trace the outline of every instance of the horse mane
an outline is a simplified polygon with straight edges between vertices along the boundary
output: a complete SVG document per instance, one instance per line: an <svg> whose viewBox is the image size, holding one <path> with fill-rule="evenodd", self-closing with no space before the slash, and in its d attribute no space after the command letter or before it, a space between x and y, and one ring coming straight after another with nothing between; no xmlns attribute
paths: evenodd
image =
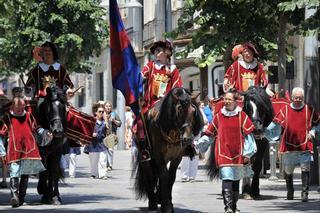
<svg viewBox="0 0 320 213"><path fill-rule="evenodd" d="M194 119L192 131L193 131L193 135L198 135L202 129L204 125L204 122L203 117L199 108L198 104L194 102L196 101L192 99L193 106L195 107L195 115L194 113L195 118Z"/></svg>
<svg viewBox="0 0 320 213"><path fill-rule="evenodd" d="M168 131L177 127L177 120L175 110L175 106L177 102L178 101L179 101L185 104L192 104L192 105L195 109L194 115L194 119L192 125L193 136L194 135L198 135L199 133L202 129L204 121L203 120L200 110L198 106L195 102L195 100L191 99L191 95L189 91L184 88L178 87L179 88L174 88L164 97L160 103L159 112L159 116L157 120L157 123L161 129L165 132L169 132Z"/></svg>
<svg viewBox="0 0 320 213"><path fill-rule="evenodd" d="M269 96L266 92L264 88L257 86L251 86L244 94L245 99L244 100L244 105L243 109L249 116L253 113L250 105L250 101L252 101L256 104L258 111L260 115L265 115L265 118L263 122L263 126L265 127L269 125L271 123L274 116L274 111L272 105L272 103Z"/></svg>
<svg viewBox="0 0 320 213"><path fill-rule="evenodd" d="M157 120L157 123L162 130L166 132L177 127L177 123L175 113L175 106L177 101L176 98L183 101L187 102L191 102L190 95L190 94L186 89L182 88L174 88L169 91L169 92L162 100L159 111L159 116ZM185 95L182 95L186 92L189 96ZM175 95L172 94L175 93Z"/></svg>

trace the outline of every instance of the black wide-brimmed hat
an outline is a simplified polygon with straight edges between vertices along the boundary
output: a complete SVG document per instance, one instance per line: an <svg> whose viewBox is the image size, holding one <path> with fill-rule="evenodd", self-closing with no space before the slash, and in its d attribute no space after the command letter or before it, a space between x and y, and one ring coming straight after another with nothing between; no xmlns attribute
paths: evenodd
<svg viewBox="0 0 320 213"><path fill-rule="evenodd" d="M253 52L253 56L255 57L259 57L259 53L256 48L255 45L250 42L247 42L243 44L242 45L244 49L248 49L252 51Z"/></svg>
<svg viewBox="0 0 320 213"><path fill-rule="evenodd" d="M154 42L150 49L150 51L153 55L157 47L161 47L167 49L171 52L171 56L172 54L173 46L171 42L168 40L164 40L166 41L159 40L161 41Z"/></svg>

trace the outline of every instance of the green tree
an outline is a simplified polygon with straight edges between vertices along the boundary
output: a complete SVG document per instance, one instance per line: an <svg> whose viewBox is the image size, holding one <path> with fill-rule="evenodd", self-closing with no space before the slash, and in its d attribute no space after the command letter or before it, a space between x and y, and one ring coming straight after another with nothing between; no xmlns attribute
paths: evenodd
<svg viewBox="0 0 320 213"><path fill-rule="evenodd" d="M90 61L90 57L100 54L101 47L106 44L106 40L108 35L105 9L99 6L100 1L92 0L37 0L33 1L29 0L0 0L0 62L2 66L0 68L0 75L9 74L13 72L18 73L26 72L37 63L32 59L32 51L35 46L39 46L46 41L52 41L57 45L59 53L60 61L66 67L69 72L88 72L94 63Z"/></svg>
<svg viewBox="0 0 320 213"><path fill-rule="evenodd" d="M201 67L206 66L213 62L221 55L230 55L231 48L236 44L247 41L251 41L255 43L260 51L262 60L277 61L279 66L278 75L280 88L284 88L285 82L285 64L288 59L289 61L293 46L287 45L288 36L298 33L303 34L319 28L319 21L315 15L304 21L304 16L305 6L312 7L319 6L319 0L294 0L290 1L276 0L217 0L213 1L201 0L186 0L184 11L178 22L178 28L172 34L172 36L191 36L192 41L182 53L184 56L188 53L202 46L203 50L202 56L196 59L196 63ZM229 60L225 56L224 61Z"/></svg>

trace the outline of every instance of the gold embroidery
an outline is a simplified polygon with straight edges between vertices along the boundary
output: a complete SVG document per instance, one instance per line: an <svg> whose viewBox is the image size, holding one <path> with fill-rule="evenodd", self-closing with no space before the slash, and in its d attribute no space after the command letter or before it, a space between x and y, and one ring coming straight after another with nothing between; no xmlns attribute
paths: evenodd
<svg viewBox="0 0 320 213"><path fill-rule="evenodd" d="M243 91L247 91L250 86L254 86L255 82L256 74L252 73L248 73L250 72L241 74L242 80L242 87Z"/></svg>

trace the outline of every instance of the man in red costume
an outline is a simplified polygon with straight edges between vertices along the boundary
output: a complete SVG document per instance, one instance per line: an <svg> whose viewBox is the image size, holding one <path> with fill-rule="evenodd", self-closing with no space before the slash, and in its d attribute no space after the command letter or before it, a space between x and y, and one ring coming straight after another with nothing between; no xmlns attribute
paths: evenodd
<svg viewBox="0 0 320 213"><path fill-rule="evenodd" d="M17 96L13 98L11 109L9 113L4 116L0 123L0 156L2 156L3 161L5 161L10 169L10 177L11 203L12 207L17 207L23 205L28 183L28 179L29 175L36 174L45 170L41 160L35 135L39 133L43 138L39 141L39 145L47 145L52 139L52 134L42 128L38 128L32 115L25 111L25 102L23 96ZM8 141L4 140L8 137Z"/></svg>
<svg viewBox="0 0 320 213"><path fill-rule="evenodd" d="M263 65L257 61L258 52L253 44L247 42L242 45L238 45L234 48L236 48L237 55L234 53L232 54L234 59L238 59L227 69L224 78L223 88L225 92L229 90L227 89L234 88L240 92L245 91L251 86L256 86L267 87L268 83L267 77L265 72L263 69Z"/></svg>
<svg viewBox="0 0 320 213"><path fill-rule="evenodd" d="M302 180L302 188L301 199L304 203L308 201L310 161L312 160L313 146L312 139L315 138L315 129L311 129L320 123L320 115L312 108L304 103L304 89L297 87L292 90L292 100L291 104L283 107L274 119L274 123L271 123L268 129L274 130L268 138L274 140L280 136L281 128L283 129L279 150L282 157L287 189L287 199L292 200L294 196L293 179L293 173L296 166L300 166L302 172L301 176Z"/></svg>
<svg viewBox="0 0 320 213"><path fill-rule="evenodd" d="M166 40L167 41L158 41L154 43L150 49L150 51L154 56L154 60L150 61L143 67L142 71L142 75L145 80L145 91L142 102L142 108L141 113L143 117L147 112L152 107L173 88L178 87L182 87L182 80L178 69L175 65L170 63L170 58L172 55L173 48L170 41ZM150 160L150 157L145 140L145 134L143 125L143 121L141 117L137 116L135 122L134 122L137 126L136 138L142 151L141 154L142 161Z"/></svg>
<svg viewBox="0 0 320 213"><path fill-rule="evenodd" d="M209 125L205 132L205 136L201 137L197 143L197 145L204 143L208 144L206 141L208 136L216 136L215 144L213 143L215 162L210 162L210 164L218 167L220 176L222 180L222 190L226 213L240 212L237 208L237 203L239 195L239 182L243 177L247 177L253 174L253 172L249 163L250 159L256 151L256 147L254 138L252 134L254 126L247 114L236 104L237 96L235 91L228 91L224 97L224 105L214 117L212 122Z"/></svg>

